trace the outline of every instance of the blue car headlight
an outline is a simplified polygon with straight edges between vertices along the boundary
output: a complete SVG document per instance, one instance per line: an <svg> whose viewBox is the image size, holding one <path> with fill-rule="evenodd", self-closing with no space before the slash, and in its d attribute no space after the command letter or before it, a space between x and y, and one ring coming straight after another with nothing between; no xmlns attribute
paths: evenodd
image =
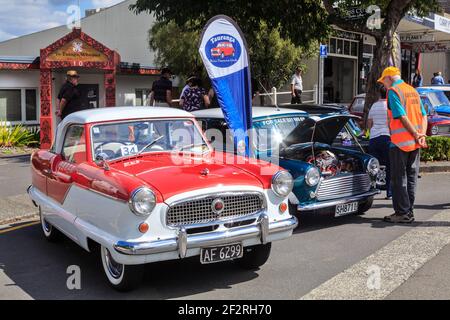
<svg viewBox="0 0 450 320"><path fill-rule="evenodd" d="M367 168L367 172L372 176L377 176L380 170L380 166L379 162L376 158L372 158L368 161Z"/></svg>
<svg viewBox="0 0 450 320"><path fill-rule="evenodd" d="M320 179L320 171L315 167L310 167L306 173L305 177L305 181L310 187L315 186L319 183Z"/></svg>

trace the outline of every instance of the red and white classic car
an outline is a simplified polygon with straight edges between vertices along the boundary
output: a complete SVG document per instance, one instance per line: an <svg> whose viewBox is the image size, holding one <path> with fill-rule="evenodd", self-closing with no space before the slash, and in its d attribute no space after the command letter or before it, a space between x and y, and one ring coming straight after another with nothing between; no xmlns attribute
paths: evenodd
<svg viewBox="0 0 450 320"><path fill-rule="evenodd" d="M130 289L139 283L146 263L196 256L204 263L232 260L244 268L257 268L265 263L269 257L272 241L289 238L298 221L289 214L287 198L292 189L293 181L290 174L277 166L268 163L215 152L203 136L197 122L191 114L177 109L157 107L117 107L76 112L66 117L58 126L55 141L51 150L39 150L32 155L32 184L27 191L39 210L43 235L52 242L64 234L89 252L98 247L104 271L110 284L118 290Z"/></svg>

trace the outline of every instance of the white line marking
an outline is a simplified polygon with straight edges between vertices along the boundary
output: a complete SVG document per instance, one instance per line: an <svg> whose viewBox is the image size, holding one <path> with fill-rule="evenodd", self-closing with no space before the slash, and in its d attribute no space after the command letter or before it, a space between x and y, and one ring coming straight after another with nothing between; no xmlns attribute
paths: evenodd
<svg viewBox="0 0 450 320"><path fill-rule="evenodd" d="M299 299L304 300L335 299L337 300L346 299L358 300L375 299L382 299L386 297L403 283L427 262L437 255L441 249L450 243L450 210L445 210L435 215L428 220L421 223L413 229L388 244L373 254L357 263L319 286Z"/></svg>

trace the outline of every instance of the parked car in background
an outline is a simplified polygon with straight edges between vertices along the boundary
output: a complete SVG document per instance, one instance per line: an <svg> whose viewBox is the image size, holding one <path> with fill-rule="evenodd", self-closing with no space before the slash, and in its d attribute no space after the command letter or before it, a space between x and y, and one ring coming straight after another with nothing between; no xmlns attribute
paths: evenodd
<svg viewBox="0 0 450 320"><path fill-rule="evenodd" d="M419 88L428 89L432 89L444 92L448 99L450 99L450 84L447 84L443 85L426 85Z"/></svg>
<svg viewBox="0 0 450 320"><path fill-rule="evenodd" d="M449 99L445 94L443 90L427 87L421 87L416 89L419 93L424 104L426 104L431 108L433 113L436 113L443 116L450 116L450 103Z"/></svg>
<svg viewBox="0 0 450 320"><path fill-rule="evenodd" d="M32 183L27 192L39 209L43 234L50 241L57 240L61 232L88 251L98 246L104 272L110 284L118 290L127 290L139 284L143 271L142 264L198 256L202 264L232 260L244 268L256 269L266 262L270 254L272 241L288 238L297 224L297 219L288 213L288 197L293 186L293 178L288 172L275 165L214 151L205 139L198 124L190 113L171 108L114 107L76 112L65 118L58 126L55 142L51 150L40 150L32 154Z"/></svg>
<svg viewBox="0 0 450 320"><path fill-rule="evenodd" d="M427 131L427 136L438 135L446 135L450 134L450 117L445 116L446 113L441 114L436 110L446 111L447 107L450 115L450 102L448 106L444 104L449 101L441 91L437 91L433 89L428 89L416 88L420 96L427 113L428 124ZM360 94L353 100L359 105L364 105L364 101L361 100L365 98L365 94ZM352 104L349 108L349 110L352 114L353 107Z"/></svg>
<svg viewBox="0 0 450 320"><path fill-rule="evenodd" d="M289 199L291 214L300 214L311 212L318 214L331 214L336 217L351 214L362 214L371 208L374 195L379 192L376 188L376 179L379 169L378 160L371 156L345 147L340 140L336 145L336 138L349 121L355 118L353 115L336 113L312 116L303 111L284 108L266 107L253 107L253 148L255 157L277 163L282 167L290 172L294 179L294 187ZM215 140L213 145L219 150L234 152L233 139L226 123L221 108L197 111L193 112L208 137L212 139L214 133L221 132L223 139L219 141Z"/></svg>
<svg viewBox="0 0 450 320"><path fill-rule="evenodd" d="M365 98L365 94L357 94L353 99L348 108L349 113L357 116L361 118L362 120L364 117L364 110Z"/></svg>

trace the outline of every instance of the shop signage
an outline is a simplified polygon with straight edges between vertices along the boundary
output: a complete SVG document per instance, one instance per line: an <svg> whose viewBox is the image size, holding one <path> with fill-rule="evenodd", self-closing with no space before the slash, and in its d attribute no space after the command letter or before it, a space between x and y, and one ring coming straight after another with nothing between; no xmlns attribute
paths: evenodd
<svg viewBox="0 0 450 320"><path fill-rule="evenodd" d="M336 30L334 34L334 37L339 38L359 41L361 38L361 34L351 32L340 30Z"/></svg>
<svg viewBox="0 0 450 320"><path fill-rule="evenodd" d="M450 41L446 41L448 42L439 42L421 43L414 46L414 50L418 52L426 53L441 52L450 52Z"/></svg>
<svg viewBox="0 0 450 320"><path fill-rule="evenodd" d="M434 29L440 31L447 33L450 33L450 19L436 14L434 16Z"/></svg>
<svg viewBox="0 0 450 320"><path fill-rule="evenodd" d="M368 16L368 15L365 8L357 6L356 6L346 9L343 15L343 18L347 20L357 20L362 19Z"/></svg>
<svg viewBox="0 0 450 320"><path fill-rule="evenodd" d="M400 37L401 42L433 42L435 39L433 34L426 34L423 33L419 34L401 34Z"/></svg>
<svg viewBox="0 0 450 320"><path fill-rule="evenodd" d="M74 39L52 53L47 57L47 61L55 62L64 61L75 62L73 61L82 62L108 62L108 57L104 54L95 49L79 39Z"/></svg>

